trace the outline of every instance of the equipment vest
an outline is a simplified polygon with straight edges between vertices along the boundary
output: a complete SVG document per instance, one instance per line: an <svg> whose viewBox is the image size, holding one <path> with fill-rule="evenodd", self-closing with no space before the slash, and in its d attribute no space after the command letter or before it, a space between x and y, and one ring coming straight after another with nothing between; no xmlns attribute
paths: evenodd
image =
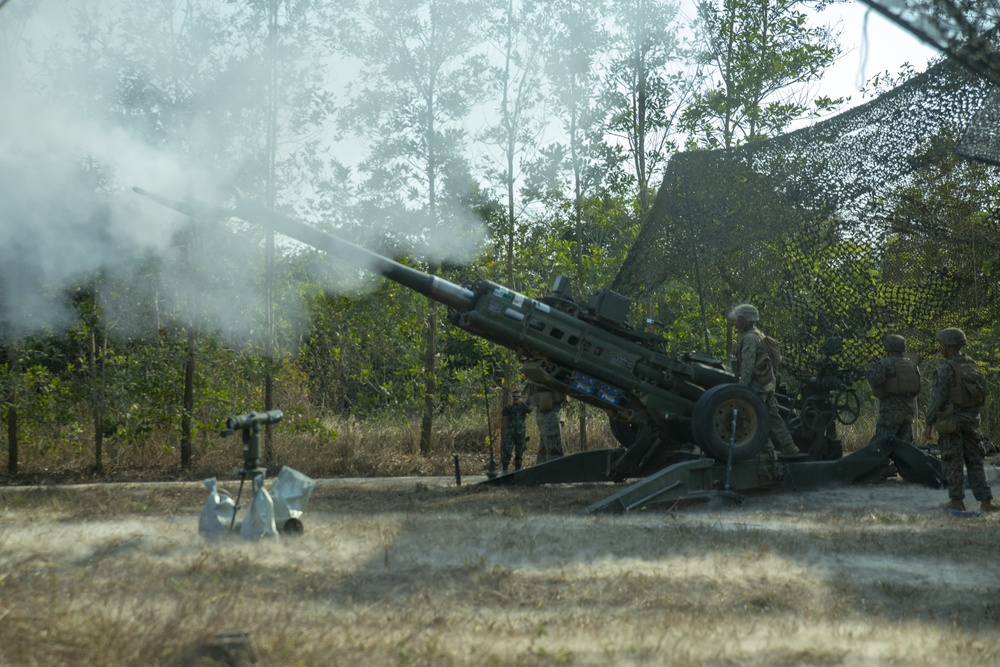
<svg viewBox="0 0 1000 667"><path fill-rule="evenodd" d="M894 376L888 377L882 387L883 395L899 395L909 397L915 396L920 393L920 377L916 367L909 359L902 358L893 360Z"/></svg>
<svg viewBox="0 0 1000 667"><path fill-rule="evenodd" d="M974 360L966 357L957 359L948 359L947 363L954 369L955 377L950 392L949 398L955 406L964 408L979 407L985 404L987 389L984 376Z"/></svg>

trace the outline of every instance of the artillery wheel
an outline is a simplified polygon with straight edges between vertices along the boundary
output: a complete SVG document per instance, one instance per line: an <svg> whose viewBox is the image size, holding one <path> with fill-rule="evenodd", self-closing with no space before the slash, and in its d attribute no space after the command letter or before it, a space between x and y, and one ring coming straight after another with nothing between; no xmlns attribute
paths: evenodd
<svg viewBox="0 0 1000 667"><path fill-rule="evenodd" d="M858 394L852 390L844 390L837 394L834 402L834 406L837 421L844 425L850 425L855 423L859 418L861 409Z"/></svg>
<svg viewBox="0 0 1000 667"><path fill-rule="evenodd" d="M705 453L719 461L726 462L728 458L733 408L737 409L737 419L733 451L733 462L741 462L755 458L767 442L770 429L770 416L762 400L747 388L734 384L723 384L711 388L702 395L694 405L691 424L695 442Z"/></svg>

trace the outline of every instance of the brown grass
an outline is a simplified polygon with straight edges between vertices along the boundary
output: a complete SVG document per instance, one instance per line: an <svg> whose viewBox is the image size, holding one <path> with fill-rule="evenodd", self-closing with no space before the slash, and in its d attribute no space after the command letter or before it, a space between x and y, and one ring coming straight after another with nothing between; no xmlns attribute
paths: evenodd
<svg viewBox="0 0 1000 667"><path fill-rule="evenodd" d="M305 517L306 532L301 538L251 543L234 538L206 543L196 532L196 519L205 491L196 483L2 489L0 531L0 665L206 665L191 658L193 649L223 629L248 633L263 665L879 665L883 664L990 665L1000 657L996 518L952 520L935 508L944 492L897 484L798 494L753 496L741 509L721 510L699 504L655 508L627 516L582 516L579 509L615 490L606 484L494 490L430 479L421 482L325 481L317 488Z"/></svg>
<svg viewBox="0 0 1000 667"><path fill-rule="evenodd" d="M490 463L486 414L457 415L438 415L435 421L435 441L428 455L419 453L420 422L418 417L388 417L380 420L326 419L321 425L290 415L272 428L271 454L264 465L275 470L286 464L314 477L354 477L432 475L453 475L455 454L459 456L461 469L471 474L482 474ZM33 444L21 447L18 477L7 476L7 451L0 451L0 483L38 484L105 481L188 480L232 476L234 469L242 466L241 435L221 439L218 432L205 430L199 434L193 448L193 468L181 471L179 445L175 434L153 433L143 443L123 446L110 440L104 444L104 475L95 475L93 449L80 444L89 438L84 433L76 443L61 442L44 448ZM603 413L588 409L588 448L616 448ZM578 412L568 410L564 439L568 451L579 450L580 434ZM500 423L498 409L491 417L495 443L494 458L499 466ZM530 419L528 460L533 462L538 440L536 425Z"/></svg>
<svg viewBox="0 0 1000 667"><path fill-rule="evenodd" d="M441 414L436 417L433 449L426 455L419 453L420 423L418 416L397 416L366 420L347 418L318 420L288 413L284 421L272 427L271 454L264 463L271 470L287 464L314 477L368 477L454 474L454 456L459 455L462 474L482 474L489 465L489 431L485 414ZM211 476L230 477L242 464L240 435L220 439L218 432L205 429L198 434L193 449L193 464L190 470L181 470L179 444L175 433L153 433L141 443L126 446L109 439L104 446L104 474L94 475L94 458L90 436L82 432L74 442L61 441L44 447L32 443L21 447L18 476L7 475L7 450L0 450L0 483L23 484L157 480L200 480ZM867 445L874 430L874 415L865 412L853 426L837 425L847 453ZM603 413L587 407L587 449L617 448ZM565 412L564 447L567 453L581 450L579 404ZM493 432L495 462L499 466L500 422L498 405L489 418ZM538 441L537 428L532 419L528 420L529 442L527 460L533 463ZM917 444L924 442L916 424L915 429Z"/></svg>

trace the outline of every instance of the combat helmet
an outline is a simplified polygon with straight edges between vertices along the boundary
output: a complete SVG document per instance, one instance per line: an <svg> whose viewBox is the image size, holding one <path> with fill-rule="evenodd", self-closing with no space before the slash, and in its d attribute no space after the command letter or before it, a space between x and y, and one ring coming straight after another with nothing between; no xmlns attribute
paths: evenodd
<svg viewBox="0 0 1000 667"><path fill-rule="evenodd" d="M936 338L938 341L947 345L954 345L960 347L964 346L967 342L967 338L962 330L957 328L946 328L938 332Z"/></svg>
<svg viewBox="0 0 1000 667"><path fill-rule="evenodd" d="M734 321L741 316L749 322L759 322L759 312L755 306L748 304L742 304L734 307L729 314L729 319Z"/></svg>
<svg viewBox="0 0 1000 667"><path fill-rule="evenodd" d="M830 336L824 341L820 347L820 352L824 355L830 357L840 354L843 350L843 340L838 336Z"/></svg>
<svg viewBox="0 0 1000 667"><path fill-rule="evenodd" d="M883 342L884 348L887 352L894 353L905 353L906 345L905 339L901 336L896 334L889 334L884 337Z"/></svg>

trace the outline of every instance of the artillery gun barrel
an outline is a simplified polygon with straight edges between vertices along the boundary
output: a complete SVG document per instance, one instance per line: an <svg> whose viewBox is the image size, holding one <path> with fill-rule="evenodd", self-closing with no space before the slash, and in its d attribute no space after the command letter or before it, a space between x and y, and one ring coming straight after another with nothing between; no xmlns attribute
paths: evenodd
<svg viewBox="0 0 1000 667"><path fill-rule="evenodd" d="M732 380L731 374L695 363L683 363L648 349L622 335L622 331L599 326L542 301L533 299L484 279L467 288L404 265L264 206L237 191L225 208L213 207L193 200L177 201L136 188L136 192L189 216L206 218L232 216L276 231L358 267L365 268L450 307L449 320L459 328L513 350L526 358L550 360L566 371L558 380L563 391L584 387L573 395L604 408L622 412L651 411L660 419L689 413L692 405L707 387ZM556 380L539 376L535 381ZM658 397L639 400L638 396Z"/></svg>
<svg viewBox="0 0 1000 667"><path fill-rule="evenodd" d="M477 295L472 291L442 278L422 272L380 255L288 216L269 209L261 204L245 197L237 192L234 207L230 209L213 208L194 201L180 201L172 200L138 188L132 188L136 192L189 216L233 216L274 230L324 252L389 279L458 311L467 311L474 307Z"/></svg>

